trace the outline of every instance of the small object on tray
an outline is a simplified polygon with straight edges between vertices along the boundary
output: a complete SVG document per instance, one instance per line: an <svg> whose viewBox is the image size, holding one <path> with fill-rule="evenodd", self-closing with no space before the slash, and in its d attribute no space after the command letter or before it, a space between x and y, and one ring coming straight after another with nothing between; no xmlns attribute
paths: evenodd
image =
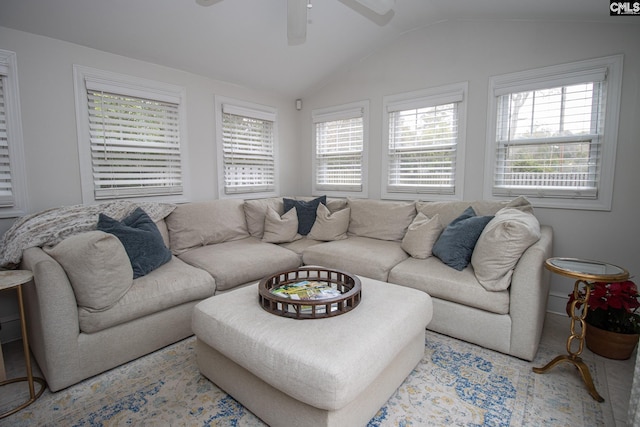
<svg viewBox="0 0 640 427"><path fill-rule="evenodd" d="M361 302L361 283L358 277L352 274L341 271L319 267L303 267L295 270L280 272L262 279L259 284L259 303L263 309L274 314L295 319L312 319L332 317L349 312Z"/></svg>

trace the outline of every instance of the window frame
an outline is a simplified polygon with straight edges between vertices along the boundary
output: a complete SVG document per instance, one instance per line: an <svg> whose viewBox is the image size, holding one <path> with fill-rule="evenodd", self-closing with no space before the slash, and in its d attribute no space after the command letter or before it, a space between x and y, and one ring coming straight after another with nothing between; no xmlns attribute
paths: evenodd
<svg viewBox="0 0 640 427"><path fill-rule="evenodd" d="M15 52L0 49L0 77L3 81L7 137L13 202L11 206L0 207L0 218L13 218L23 216L29 212L27 188L27 180L24 150L24 140L22 124L17 65L17 56Z"/></svg>
<svg viewBox="0 0 640 427"><path fill-rule="evenodd" d="M189 190L186 159L188 158L187 148L186 105L186 88L166 83L73 64L76 115L79 159L81 180L82 200L84 204L92 204L116 200L139 200L172 203L183 203L189 200ZM96 198L93 173L93 167L89 126L89 116L86 81L114 88L114 92L121 95L160 101L170 98L178 100L178 122L182 187L182 194L154 195L128 195L121 197Z"/></svg>
<svg viewBox="0 0 640 427"><path fill-rule="evenodd" d="M418 199L428 201L462 200L464 192L464 180L467 114L468 94L468 82L460 82L447 85L391 95L383 96L383 131L381 193L383 199L401 200ZM390 110L404 106L407 110L425 108L448 104L454 102L458 102L457 113L457 130L455 170L453 192L421 191L410 192L400 191L390 191L388 186L390 168L388 152L389 152ZM452 99L459 99L459 101L452 101Z"/></svg>
<svg viewBox="0 0 640 427"><path fill-rule="evenodd" d="M537 207L611 211L616 153L623 65L623 55L614 55L605 57L545 67L490 77L488 91L487 127L483 197L488 200L509 200L522 194L516 188L511 192L504 190L505 194L496 194L494 183L497 172L498 162L497 120L500 96L512 93L553 88L584 82L586 77L603 72L606 73L606 98L604 102L605 110L603 119L604 127L601 140L600 171L596 198L580 198L560 189L556 192L547 190L545 195L542 190L526 192L526 197Z"/></svg>
<svg viewBox="0 0 640 427"><path fill-rule="evenodd" d="M364 100L346 104L316 109L312 110L311 130L312 134L312 195L316 196L321 195L325 195L333 197L343 197L368 198L368 186L369 120L369 100ZM355 190L341 189L337 190L325 189L318 185L316 177L317 177L318 165L316 157L317 140L316 127L316 123L342 120L348 118L354 118L355 110L360 110L362 121L363 133L361 159L361 183L360 190Z"/></svg>
<svg viewBox="0 0 640 427"><path fill-rule="evenodd" d="M217 169L217 178L218 198L223 199L228 199L239 198L248 199L274 197L279 196L279 158L278 113L277 108L238 99L222 96L214 96L215 109ZM274 181L273 190L253 192L254 191L225 193L224 164L223 118L222 117L225 104L240 111L244 111L247 117L260 118L273 116L273 157Z"/></svg>

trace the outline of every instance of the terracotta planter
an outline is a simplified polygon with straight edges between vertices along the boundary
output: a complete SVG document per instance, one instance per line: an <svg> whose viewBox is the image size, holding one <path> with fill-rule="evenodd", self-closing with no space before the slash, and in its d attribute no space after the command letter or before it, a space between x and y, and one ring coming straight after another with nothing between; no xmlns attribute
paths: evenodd
<svg viewBox="0 0 640 427"><path fill-rule="evenodd" d="M637 344L640 336L639 334L625 334L607 331L588 324L587 324L585 337L587 347L593 352L604 357L612 359L623 360L629 359Z"/></svg>

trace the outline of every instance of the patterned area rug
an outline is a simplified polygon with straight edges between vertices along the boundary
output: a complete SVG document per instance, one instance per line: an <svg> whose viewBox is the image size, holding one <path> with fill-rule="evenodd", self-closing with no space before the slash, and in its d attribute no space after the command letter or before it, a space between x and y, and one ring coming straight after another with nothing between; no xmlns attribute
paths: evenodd
<svg viewBox="0 0 640 427"><path fill-rule="evenodd" d="M418 366L369 423L368 427L387 426L606 426L615 425L608 397L603 365L587 361L599 392L606 398L605 403L597 403L588 394L575 368L568 364L558 366L544 375L533 374L531 367L543 365L557 355L542 346L535 361L530 363L441 335L427 331L425 355ZM114 425L189 426L266 426L262 421L201 375L197 369L194 350L195 338L192 337L57 393L46 391L39 400L24 410L0 421L0 426L110 426Z"/></svg>

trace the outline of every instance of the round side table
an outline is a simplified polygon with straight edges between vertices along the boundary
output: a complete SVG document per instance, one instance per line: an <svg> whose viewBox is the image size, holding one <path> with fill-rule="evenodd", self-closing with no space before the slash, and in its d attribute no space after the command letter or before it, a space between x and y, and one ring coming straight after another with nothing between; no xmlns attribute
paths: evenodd
<svg viewBox="0 0 640 427"><path fill-rule="evenodd" d="M585 319L588 311L588 302L591 290L590 284L597 282L615 282L627 280L629 275L627 270L612 264L596 261L572 258L551 258L545 261L545 267L552 272L567 277L576 279L573 292L574 300L570 307L569 314L571 319L570 334L566 342L567 355L559 355L542 368L533 367L533 372L541 374L546 372L562 362L568 362L574 365L579 371L591 396L598 402L604 401L597 391L587 365L582 360L580 356L583 352L586 329ZM580 296L581 285L584 289L584 296ZM575 340L577 344L577 350L573 350ZM577 309L581 304L583 309Z"/></svg>
<svg viewBox="0 0 640 427"><path fill-rule="evenodd" d="M46 383L44 379L38 377L34 377L32 373L25 314L22 290L22 285L29 282L33 277L32 272L25 270L6 270L0 272L0 291L8 290L15 288L17 292L21 324L21 329L27 376L10 379L0 382L0 386L18 382L28 381L30 397L27 401L16 407L0 415L0 420L21 410L33 403L44 391L46 387ZM34 381L41 385L39 392L35 392Z"/></svg>

